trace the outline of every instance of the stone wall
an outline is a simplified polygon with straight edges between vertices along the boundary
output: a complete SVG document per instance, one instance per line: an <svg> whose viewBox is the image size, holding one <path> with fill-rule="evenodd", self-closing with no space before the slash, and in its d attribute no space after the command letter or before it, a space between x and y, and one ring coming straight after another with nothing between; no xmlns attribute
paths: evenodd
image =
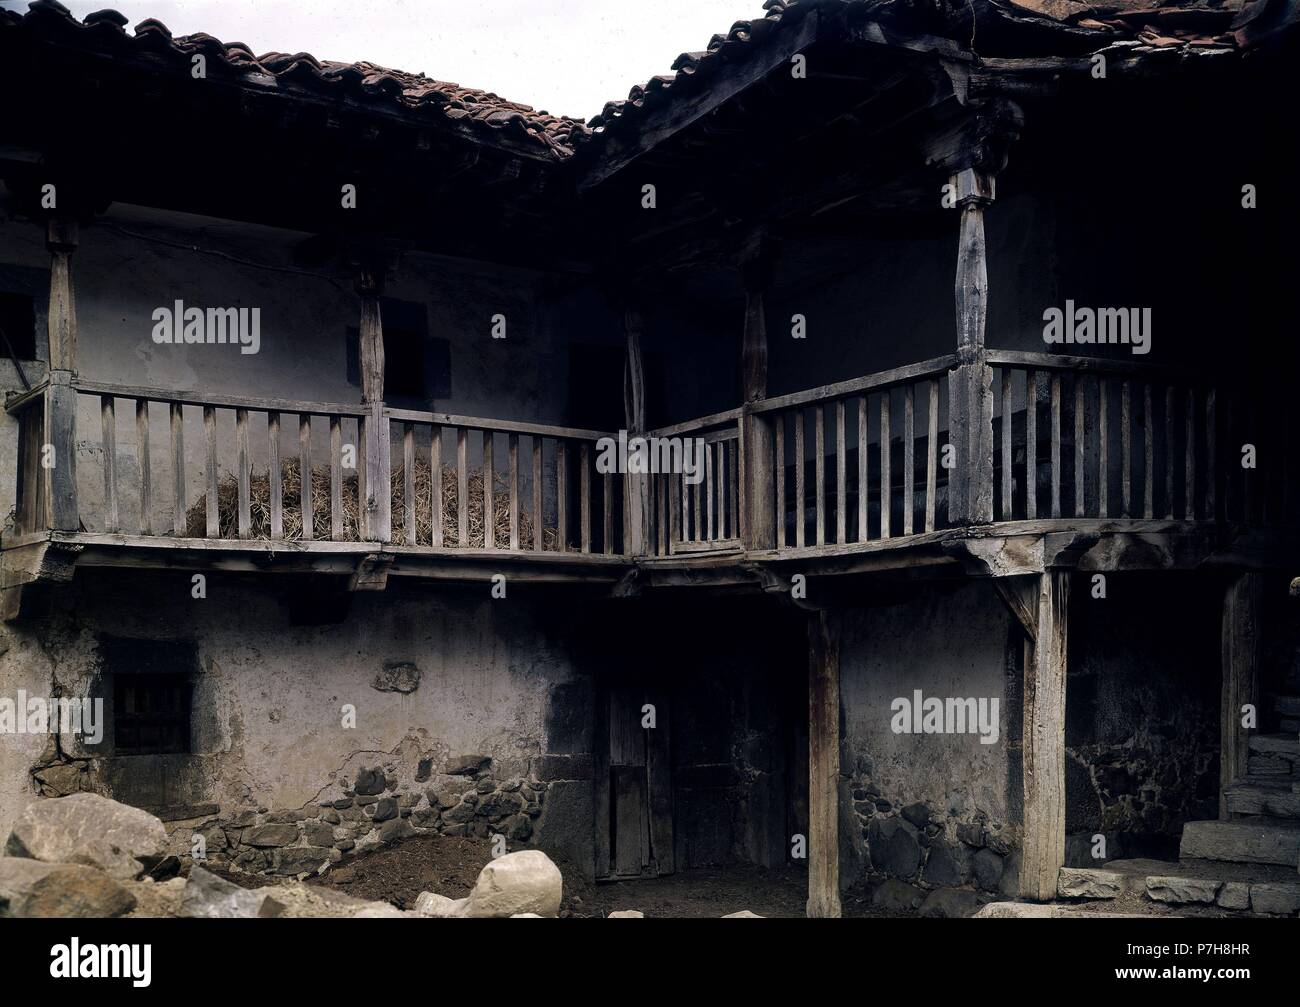
<svg viewBox="0 0 1300 1007"><path fill-rule="evenodd" d="M1219 766L1220 638L1224 578L1210 574L1111 574L1105 580L1105 598L1094 598L1095 586L1089 576L1077 575L1072 595L1067 700L1067 865L1094 866L1099 859L1140 856L1175 857L1184 821L1218 817ZM1106 837L1106 858L1092 856L1095 835Z"/></svg>
<svg viewBox="0 0 1300 1007"><path fill-rule="evenodd" d="M967 582L879 598L877 604L846 614L841 653L841 693L844 721L841 763L841 881L846 887L869 872L937 886L976 884L990 891L1014 884L1021 798L1019 790L1020 638L997 594L987 582ZM998 740L984 745L976 734L914 734L893 732L891 704L897 698L911 698L919 688L924 696L998 699Z"/></svg>
<svg viewBox="0 0 1300 1007"><path fill-rule="evenodd" d="M189 574L86 570L58 600L59 609L47 619L6 626L0 681L33 694L106 698L106 734L98 746L76 736L5 736L0 745L0 833L32 798L88 789L160 812L180 828L202 823L222 830L221 847L253 826L311 824L316 841L324 838L323 826L348 830L325 846L365 841L371 830L412 828L480 834L488 826L546 845L548 832L573 860L591 862L590 654L603 651L599 618L584 629L572 625L572 597L490 600L487 588L437 593L410 590L393 581L385 593L341 593L311 607L337 620L314 625L292 600L308 586L303 578L208 574L207 599L191 599ZM191 752L167 755L123 755L113 750L112 677L161 670L187 675L193 687ZM543 794L559 789L560 818L549 828Z"/></svg>

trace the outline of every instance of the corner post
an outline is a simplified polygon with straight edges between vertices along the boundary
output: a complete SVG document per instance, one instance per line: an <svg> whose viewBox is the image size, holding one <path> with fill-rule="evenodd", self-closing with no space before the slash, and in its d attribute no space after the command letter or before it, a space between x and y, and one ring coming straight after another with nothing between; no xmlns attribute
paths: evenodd
<svg viewBox="0 0 1300 1007"><path fill-rule="evenodd" d="M806 915L811 918L839 918L842 914L839 890L840 677L839 670L841 617L839 612L822 610L811 614L808 623L809 645L809 767L808 892Z"/></svg>
<svg viewBox="0 0 1300 1007"><path fill-rule="evenodd" d="M1036 598L1031 595L1026 609L1036 616L1036 631L1025 647L1022 737L1023 803L1022 860L1019 889L1024 898L1046 901L1056 898L1059 869L1064 865L1065 837L1065 723L1070 570L1051 569L1038 576Z"/></svg>
<svg viewBox="0 0 1300 1007"><path fill-rule="evenodd" d="M765 295L771 283L774 255L771 243L760 237L745 253L740 266L745 295L745 313L741 355L741 371L743 398L741 431L743 476L741 482L740 531L743 547L747 550L769 549L775 547L775 522L784 518L775 514L775 480L782 460L774 458L772 422L769 416L753 411L753 405L767 397L768 343L766 324Z"/></svg>
<svg viewBox="0 0 1300 1007"><path fill-rule="evenodd" d="M1220 819L1226 820L1230 817L1224 790L1248 773L1250 731L1242 726L1243 705L1254 704L1258 716L1259 693L1259 622L1262 587L1261 574L1242 572L1237 574L1226 589L1222 615L1221 646L1222 674L1221 715Z"/></svg>
<svg viewBox="0 0 1300 1007"><path fill-rule="evenodd" d="M625 348L624 388L625 424L629 438L644 434L646 421L644 375L642 356L642 337L644 329L644 317L636 307L627 307L624 312ZM625 496L624 507L624 552L630 556L642 556L647 554L651 543L649 479L648 474L627 472L624 477Z"/></svg>
<svg viewBox="0 0 1300 1007"><path fill-rule="evenodd" d="M359 333L359 354L362 402L368 408L362 422L364 429L362 438L365 454L360 474L364 480L361 536L369 541L386 542L391 541L390 437L389 424L384 412L384 383L385 361L380 303L385 277L383 266L369 259L361 264L356 288L362 300Z"/></svg>
<svg viewBox="0 0 1300 1007"><path fill-rule="evenodd" d="M988 288L983 209L995 199L994 174L968 167L954 173L949 180L961 217L955 285L958 366L949 374L950 439L956 450L955 468L950 472L949 511L953 524L979 524L993 521L993 408L992 371L985 359L985 334Z"/></svg>
<svg viewBox="0 0 1300 1007"><path fill-rule="evenodd" d="M71 258L79 243L78 223L74 216L60 215L50 218L47 228L47 247L51 254L48 324L49 358L49 386L45 398L43 422L45 442L52 450L52 466L48 469L47 526L53 530L76 531L80 528L76 489L76 394L73 384L76 374L77 324Z"/></svg>

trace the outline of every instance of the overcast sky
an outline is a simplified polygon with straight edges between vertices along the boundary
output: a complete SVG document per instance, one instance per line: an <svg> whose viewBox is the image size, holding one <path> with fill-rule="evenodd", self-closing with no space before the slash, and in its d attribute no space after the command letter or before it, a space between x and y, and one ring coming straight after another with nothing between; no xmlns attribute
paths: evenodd
<svg viewBox="0 0 1300 1007"><path fill-rule="evenodd" d="M204 31L226 42L243 41L256 53L308 51L319 58L346 61L365 60L487 90L550 112L590 118L609 100L625 97L630 86L669 71L678 53L704 49L712 33L725 33L735 21L763 15L761 0L355 0L61 0L78 18L107 6L121 11L133 26L148 17L158 18L176 35ZM0 0L0 8L26 10L27 0Z"/></svg>

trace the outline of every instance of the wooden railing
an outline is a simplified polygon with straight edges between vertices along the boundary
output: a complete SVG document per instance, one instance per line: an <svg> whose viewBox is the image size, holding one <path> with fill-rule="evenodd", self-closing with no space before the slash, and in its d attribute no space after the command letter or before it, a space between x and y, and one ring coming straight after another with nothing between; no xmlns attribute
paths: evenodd
<svg viewBox="0 0 1300 1007"><path fill-rule="evenodd" d="M649 538L646 552L656 556L737 550L741 549L741 517L745 506L742 479L742 410L736 409L649 432L650 451L662 459L671 456L689 458L691 471L660 471L649 475ZM668 442L667 454L661 444Z"/></svg>
<svg viewBox="0 0 1300 1007"><path fill-rule="evenodd" d="M376 430L370 406L193 394L78 380L70 387L76 401L67 410L71 422L98 414L98 474L82 473L80 506L73 473L73 530L129 535L233 540L387 542L441 549L619 555L623 550L619 479L594 472L595 442L608 435L596 431L384 408ZM8 403L20 426L17 530L25 532L60 526L51 523L51 470L41 465L52 386L42 385ZM372 471L389 483L387 495L366 485ZM378 468L366 463L369 452L382 459Z"/></svg>
<svg viewBox="0 0 1300 1007"><path fill-rule="evenodd" d="M752 413L763 424L755 427L766 444L770 430L774 492L758 506L773 508L775 546L781 552L859 544L933 531L945 525L943 494L948 480L939 460L947 433L941 427L944 376L953 361L949 356L865 377L761 401L752 406Z"/></svg>
<svg viewBox="0 0 1300 1007"><path fill-rule="evenodd" d="M758 402L646 434L660 461L688 452L690 467L640 476L595 471L603 432L381 407L203 395L78 380L56 375L6 403L19 426L15 532L20 535L52 530L227 540L382 542L439 550L626 556L633 552L627 517L632 499L645 499L645 557L738 552L798 556L862 547L964 525L1017 521L1164 520L1259 525L1297 522L1299 504L1284 417L1261 413L1260 398L1234 391L1229 382L1130 362L991 349L972 361L946 357ZM99 430L96 456L87 422Z"/></svg>
<svg viewBox="0 0 1300 1007"><path fill-rule="evenodd" d="M1280 521L1287 508L1283 452L1272 449L1283 430L1259 421L1252 400L1208 378L1135 362L992 350L986 358L992 371L994 457L990 467L996 521L1074 518L1249 522ZM1253 443L1261 459L1255 469L1242 465L1242 448Z"/></svg>

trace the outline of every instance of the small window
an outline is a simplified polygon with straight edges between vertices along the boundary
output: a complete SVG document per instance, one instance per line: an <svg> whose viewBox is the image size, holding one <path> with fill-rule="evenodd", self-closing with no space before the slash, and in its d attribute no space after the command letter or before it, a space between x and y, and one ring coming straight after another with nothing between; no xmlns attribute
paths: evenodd
<svg viewBox="0 0 1300 1007"><path fill-rule="evenodd" d="M383 297L380 304L385 358L384 401L413 408L423 407L432 400L452 397L449 340L429 337L426 305ZM350 384L360 385L358 346L359 329L350 326L347 330L347 378Z"/></svg>
<svg viewBox="0 0 1300 1007"><path fill-rule="evenodd" d="M114 676L114 749L116 755L187 754L191 751L191 711L192 689L188 676L181 674L139 674L118 674Z"/></svg>
<svg viewBox="0 0 1300 1007"><path fill-rule="evenodd" d="M0 291L0 357L7 359L15 358L21 361L36 361L36 325L33 299L30 295Z"/></svg>

